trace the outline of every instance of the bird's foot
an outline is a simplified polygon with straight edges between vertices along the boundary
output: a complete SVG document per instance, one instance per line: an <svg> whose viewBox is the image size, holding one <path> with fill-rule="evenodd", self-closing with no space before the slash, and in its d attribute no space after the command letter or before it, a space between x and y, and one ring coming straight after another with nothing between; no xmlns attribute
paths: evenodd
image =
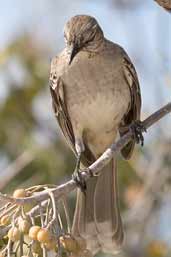
<svg viewBox="0 0 171 257"><path fill-rule="evenodd" d="M74 174L73 172L72 178L76 183L79 188L80 188L83 193L85 193L87 188L85 179L84 178L82 174L81 170L75 169Z"/></svg>
<svg viewBox="0 0 171 257"><path fill-rule="evenodd" d="M144 139L143 132L146 132L147 131L145 127L141 121L137 120L138 121L134 121L130 126L130 129L133 133L134 138L137 144L139 144L140 143L142 147L144 144Z"/></svg>
<svg viewBox="0 0 171 257"><path fill-rule="evenodd" d="M91 178L92 177L98 177L100 175L97 171L97 173L92 172L92 170L88 168L87 167L86 172L88 172Z"/></svg>

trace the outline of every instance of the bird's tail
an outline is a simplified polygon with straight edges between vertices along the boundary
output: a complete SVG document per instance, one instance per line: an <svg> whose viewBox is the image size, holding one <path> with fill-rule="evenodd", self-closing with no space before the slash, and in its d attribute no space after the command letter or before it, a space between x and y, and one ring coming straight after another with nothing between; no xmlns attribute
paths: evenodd
<svg viewBox="0 0 171 257"><path fill-rule="evenodd" d="M123 232L122 223L120 215L118 195L117 176L117 172L116 163L114 159L101 171L100 176L91 178L87 183L87 189L84 195L78 188L77 196L77 200L72 231L73 235L85 238L87 242L87 247L91 252L95 254L100 250L113 254L117 253L120 249L123 241Z"/></svg>

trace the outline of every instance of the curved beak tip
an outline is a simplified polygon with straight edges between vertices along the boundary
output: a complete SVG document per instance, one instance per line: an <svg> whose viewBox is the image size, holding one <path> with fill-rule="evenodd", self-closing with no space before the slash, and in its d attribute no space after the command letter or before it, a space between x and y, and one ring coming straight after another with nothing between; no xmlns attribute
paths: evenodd
<svg viewBox="0 0 171 257"><path fill-rule="evenodd" d="M78 52L78 50L77 46L73 45L70 52L70 56L69 65L71 64L75 56Z"/></svg>

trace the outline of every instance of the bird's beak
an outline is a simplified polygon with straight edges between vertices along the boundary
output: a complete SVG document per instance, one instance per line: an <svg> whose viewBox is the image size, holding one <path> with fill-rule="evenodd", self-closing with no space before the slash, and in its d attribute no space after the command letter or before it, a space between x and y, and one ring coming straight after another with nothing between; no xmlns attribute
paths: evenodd
<svg viewBox="0 0 171 257"><path fill-rule="evenodd" d="M76 44L72 44L74 45L70 46L70 55L69 66L78 52L79 50L77 45Z"/></svg>

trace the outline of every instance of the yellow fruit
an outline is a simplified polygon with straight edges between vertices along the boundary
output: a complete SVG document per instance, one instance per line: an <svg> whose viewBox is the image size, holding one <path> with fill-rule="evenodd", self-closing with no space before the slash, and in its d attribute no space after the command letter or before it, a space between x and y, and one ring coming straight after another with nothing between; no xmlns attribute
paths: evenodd
<svg viewBox="0 0 171 257"><path fill-rule="evenodd" d="M16 189L13 194L14 199L15 198L19 198L26 197L26 193L25 189Z"/></svg>
<svg viewBox="0 0 171 257"><path fill-rule="evenodd" d="M53 239L47 243L44 244L45 248L48 250L56 250L57 248L57 241L56 243L55 239Z"/></svg>
<svg viewBox="0 0 171 257"><path fill-rule="evenodd" d="M69 235L65 235L65 236L60 237L60 241L62 245L67 251L75 253L79 251L80 250L79 245L76 240Z"/></svg>
<svg viewBox="0 0 171 257"><path fill-rule="evenodd" d="M42 250L42 249L39 242L38 241L34 241L32 244L31 248L33 252L33 253L37 254L41 256Z"/></svg>
<svg viewBox="0 0 171 257"><path fill-rule="evenodd" d="M9 225L10 221L10 217L7 215L5 215L1 218L0 223L1 225L6 226L4 225Z"/></svg>
<svg viewBox="0 0 171 257"><path fill-rule="evenodd" d="M18 222L18 226L20 231L25 234L29 234L28 233L31 226L31 223L26 219L20 218Z"/></svg>
<svg viewBox="0 0 171 257"><path fill-rule="evenodd" d="M20 238L21 233L20 232L18 228L16 227L12 227L8 232L8 237L10 240L14 242L19 240Z"/></svg>
<svg viewBox="0 0 171 257"><path fill-rule="evenodd" d="M32 226L29 231L29 237L34 240L37 240L37 235L39 231L41 228L40 226Z"/></svg>
<svg viewBox="0 0 171 257"><path fill-rule="evenodd" d="M158 241L153 241L148 245L147 250L147 252L148 256L153 257L162 257L166 256L167 250L167 246L164 242Z"/></svg>
<svg viewBox="0 0 171 257"><path fill-rule="evenodd" d="M42 243L49 243L51 239L51 236L49 231L45 228L41 228L38 233L37 236L37 240Z"/></svg>

